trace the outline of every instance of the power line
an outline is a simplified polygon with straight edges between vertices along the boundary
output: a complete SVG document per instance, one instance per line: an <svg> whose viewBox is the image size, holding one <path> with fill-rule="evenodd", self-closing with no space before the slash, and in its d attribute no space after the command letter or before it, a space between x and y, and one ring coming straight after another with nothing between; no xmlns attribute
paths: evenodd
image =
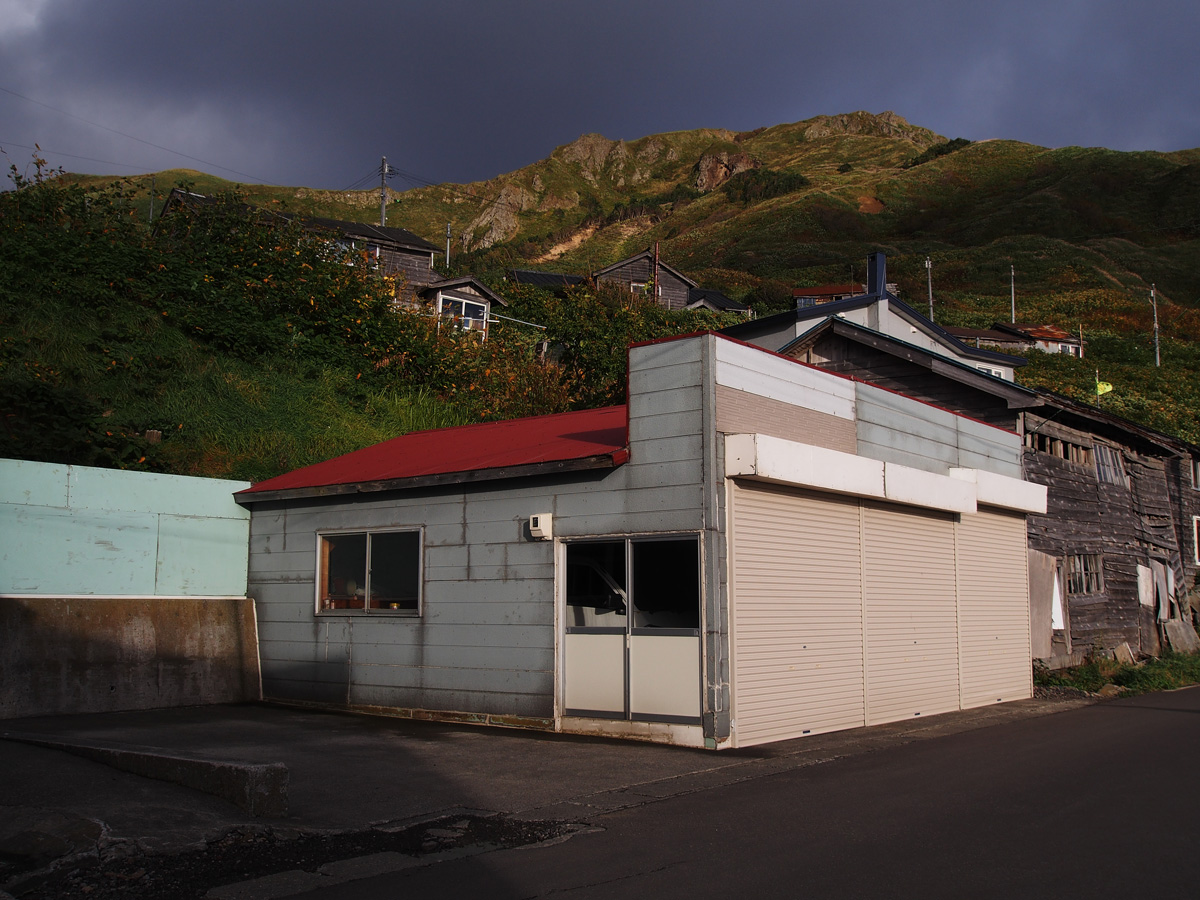
<svg viewBox="0 0 1200 900"><path fill-rule="evenodd" d="M213 163L143 139L135 136L83 118L74 114L0 86L0 91L92 126L111 133L184 158L256 181L276 187L280 185L255 176Z"/></svg>
<svg viewBox="0 0 1200 900"><path fill-rule="evenodd" d="M28 150L32 152L40 152L52 155L82 160L106 165L110 165L133 169L142 172L150 173L152 166L135 166L127 163L98 159L35 146L29 146L0 140L0 147L13 147Z"/></svg>

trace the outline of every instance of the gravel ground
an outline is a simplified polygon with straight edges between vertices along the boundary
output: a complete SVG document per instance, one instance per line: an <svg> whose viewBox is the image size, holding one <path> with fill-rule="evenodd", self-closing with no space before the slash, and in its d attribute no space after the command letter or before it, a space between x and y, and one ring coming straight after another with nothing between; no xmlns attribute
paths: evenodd
<svg viewBox="0 0 1200 900"><path fill-rule="evenodd" d="M10 879L7 890L21 900L57 900L63 898L98 900L191 900L202 897L213 887L296 869L313 872L327 863L389 851L416 857L466 847L492 848L511 847L541 842L573 831L575 827L561 822L511 821L502 817L457 816L395 829L379 828L351 833L319 834L277 829L235 831L208 844L204 849L173 855L153 856L141 852L80 860L47 874L30 873Z"/></svg>
<svg viewBox="0 0 1200 900"><path fill-rule="evenodd" d="M1039 686L1034 687L1034 698L1044 700L1071 700L1093 698L1097 696L1081 689L1064 686Z"/></svg>

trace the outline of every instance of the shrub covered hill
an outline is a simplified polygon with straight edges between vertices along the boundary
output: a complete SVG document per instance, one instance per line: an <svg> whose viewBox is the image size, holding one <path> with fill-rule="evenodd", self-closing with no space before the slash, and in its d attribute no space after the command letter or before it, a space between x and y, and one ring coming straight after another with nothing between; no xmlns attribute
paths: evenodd
<svg viewBox="0 0 1200 900"><path fill-rule="evenodd" d="M127 180L65 174L0 197L0 303L6 455L260 478L414 428L618 401L622 395L623 347L628 341L723 324L714 316L663 312L633 298L585 290L565 301L503 283L506 269L526 268L584 274L659 242L662 258L700 283L747 302L760 314L787 308L793 287L864 280L866 253L883 249L901 296L922 311L927 305L926 256L931 259L936 320L979 328L1010 318L1010 271L1015 271L1017 319L1085 333L1086 359L1031 354L1020 380L1094 402L1096 375L1115 386L1100 402L1116 413L1200 444L1200 150L1126 153L1094 148L1048 149L1016 142L948 140L892 114L852 113L740 133L709 129L654 135L625 143L587 134L526 168L480 183L437 185L390 193L388 219L438 244L450 224L453 272L479 275L513 303L504 314L547 326L545 331L501 321L486 344L435 328L428 317L390 312L383 286L362 267L346 267L296 227L269 227L233 202L184 226L147 230L151 175ZM240 185L238 197L256 206L358 221L378 221L378 191L345 192ZM236 186L201 173L176 171L155 174L156 206L170 186L181 181L206 194L222 194ZM1150 286L1156 285L1163 366L1155 368ZM533 348L543 338L561 349L560 365L539 364Z"/></svg>

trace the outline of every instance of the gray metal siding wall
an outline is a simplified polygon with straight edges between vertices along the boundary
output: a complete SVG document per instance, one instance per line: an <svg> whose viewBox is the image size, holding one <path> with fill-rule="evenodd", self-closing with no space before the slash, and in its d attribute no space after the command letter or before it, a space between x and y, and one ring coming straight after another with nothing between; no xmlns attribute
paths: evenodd
<svg viewBox="0 0 1200 900"><path fill-rule="evenodd" d="M552 716L553 658L553 559L551 543L525 540L524 521L529 513L547 510L552 498L514 485L486 490L435 495L427 491L348 503L293 504L273 515L254 514L250 591L258 601L264 692L268 697L361 706L392 706L536 717ZM423 527L424 561L423 609L421 617L315 615L316 534L319 530L396 528Z"/></svg>
<svg viewBox="0 0 1200 900"><path fill-rule="evenodd" d="M869 385L856 384L858 455L942 474L950 467L974 468L1016 478L1022 478L1020 438L1016 435Z"/></svg>
<svg viewBox="0 0 1200 900"><path fill-rule="evenodd" d="M264 689L266 697L321 703L548 719L555 713L555 651L554 541L531 541L525 534L529 514L553 512L555 538L702 530L703 414L701 342L685 340L636 349L631 375L630 421L631 461L614 470L560 478L528 478L477 486L370 495L347 499L258 504L251 521L250 592L257 602ZM421 617L315 615L316 534L319 530L396 528L423 527L424 579Z"/></svg>

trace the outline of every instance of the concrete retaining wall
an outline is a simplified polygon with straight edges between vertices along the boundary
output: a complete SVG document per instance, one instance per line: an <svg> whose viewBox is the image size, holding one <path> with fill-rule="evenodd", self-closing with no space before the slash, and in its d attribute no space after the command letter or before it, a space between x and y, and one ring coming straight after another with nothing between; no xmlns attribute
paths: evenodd
<svg viewBox="0 0 1200 900"><path fill-rule="evenodd" d="M246 598L90 598L14 597L0 597L0 718L138 709L248 701L260 698L254 604Z"/></svg>

